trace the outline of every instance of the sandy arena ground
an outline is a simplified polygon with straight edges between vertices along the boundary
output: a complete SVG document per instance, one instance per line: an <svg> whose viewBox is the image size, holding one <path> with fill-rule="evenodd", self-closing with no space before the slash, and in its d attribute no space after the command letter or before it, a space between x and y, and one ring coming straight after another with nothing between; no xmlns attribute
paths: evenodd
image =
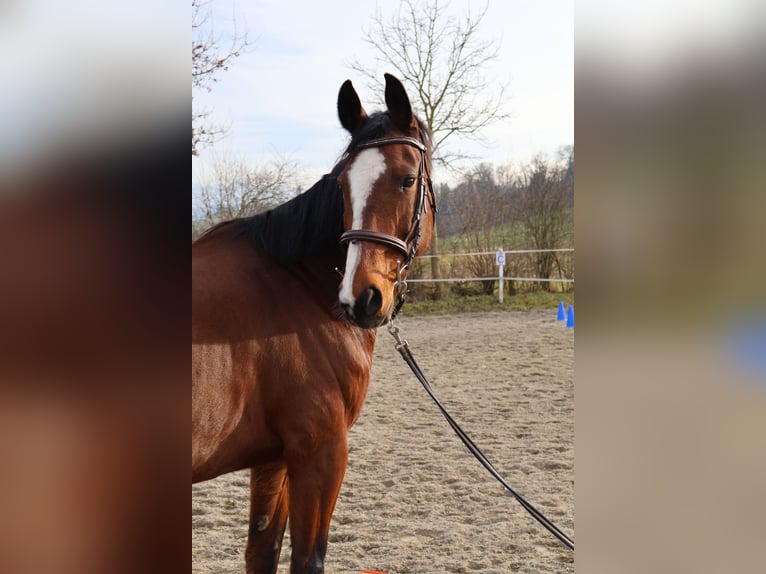
<svg viewBox="0 0 766 574"><path fill-rule="evenodd" d="M362 415L350 432L349 465L333 519L326 563L327 573L353 573L363 569L395 574L511 573L574 572L573 555L532 518L469 454L394 349L392 339L384 328L378 334L370 391ZM574 539L574 332L555 320L555 310L415 318L401 317L400 328L440 400L490 459L510 485ZM248 511L248 472L238 472L192 487L192 531L193 573L243 573ZM280 572L289 572L289 537L285 535Z"/></svg>

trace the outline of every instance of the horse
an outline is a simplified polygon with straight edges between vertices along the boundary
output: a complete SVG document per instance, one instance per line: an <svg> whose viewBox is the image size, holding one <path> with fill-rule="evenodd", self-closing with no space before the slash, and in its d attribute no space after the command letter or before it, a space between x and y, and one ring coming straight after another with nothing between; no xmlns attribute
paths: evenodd
<svg viewBox="0 0 766 574"><path fill-rule="evenodd" d="M331 519L348 461L347 433L361 413L369 383L376 329L390 321L403 302L407 271L412 259L427 248L432 237L436 205L430 175L433 146L429 129L413 112L408 95L398 78L385 74L385 110L367 115L350 80L342 83L336 104L340 123L350 135L350 142L336 165L309 190L268 212L215 225L192 244L192 482L200 482L235 470L250 469L250 515L245 557L247 574L273 573L277 570L284 531L289 520L292 547L290 574L323 573Z"/></svg>

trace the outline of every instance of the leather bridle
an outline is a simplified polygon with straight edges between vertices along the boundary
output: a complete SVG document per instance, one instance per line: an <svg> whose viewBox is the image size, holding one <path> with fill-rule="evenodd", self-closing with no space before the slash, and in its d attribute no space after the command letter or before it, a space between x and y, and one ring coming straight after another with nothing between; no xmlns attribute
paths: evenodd
<svg viewBox="0 0 766 574"><path fill-rule="evenodd" d="M404 256L404 260L398 271L399 277L409 267L417 252L420 239L422 217L426 209L426 195L428 195L433 212L436 213L436 202L431 179L427 172L426 147L419 139L401 136L403 137L390 137L374 139L359 145L355 151L394 144L402 144L416 147L421 153L421 158L418 177L418 190L413 218L410 228L404 240L392 235L373 230L359 229L346 230L341 236L340 243L345 244L358 241L364 241L376 243L392 248Z"/></svg>
<svg viewBox="0 0 766 574"><path fill-rule="evenodd" d="M345 232L341 235L340 241L342 245L359 241L365 241L380 244L394 249L404 256L404 262L397 262L397 275L395 283L396 295L387 314L389 320L393 320L398 314L404 304L407 288L405 273L417 253L420 241L422 217L426 209L426 195L428 195L432 211L435 215L437 209L435 196L426 161L426 147L420 140L410 137L403 136L379 138L374 139L359 145L355 151L394 144L403 144L415 147L420 151L421 155L418 178L418 190L413 218L408 232L404 240L392 235L374 230L358 229L352 229Z"/></svg>

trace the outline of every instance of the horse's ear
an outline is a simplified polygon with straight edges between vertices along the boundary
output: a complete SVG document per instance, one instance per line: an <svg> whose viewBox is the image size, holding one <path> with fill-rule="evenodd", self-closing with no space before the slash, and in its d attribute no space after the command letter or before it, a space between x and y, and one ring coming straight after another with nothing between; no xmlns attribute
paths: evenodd
<svg viewBox="0 0 766 574"><path fill-rule="evenodd" d="M339 92L337 105L339 118L342 126L348 131L353 134L361 125L368 116L362 106L359 98L350 80L346 80L342 85Z"/></svg>
<svg viewBox="0 0 766 574"><path fill-rule="evenodd" d="M403 85L397 78L390 74L384 74L386 83L385 90L385 99L389 114L394 124L403 131L407 131L415 125L411 104Z"/></svg>

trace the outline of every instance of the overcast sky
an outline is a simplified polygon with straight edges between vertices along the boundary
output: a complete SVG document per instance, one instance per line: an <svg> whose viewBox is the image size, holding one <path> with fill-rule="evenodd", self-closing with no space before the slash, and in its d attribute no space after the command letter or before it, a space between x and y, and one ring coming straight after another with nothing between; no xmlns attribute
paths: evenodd
<svg viewBox="0 0 766 574"><path fill-rule="evenodd" d="M348 67L355 58L375 68L373 53L364 41L365 33L371 26L376 6L388 15L398 8L399 0L322 0L212 0L213 24L224 46L233 31L246 32L253 46L234 62L209 94L197 94L198 102L212 111L212 120L229 128L229 135L193 161L193 179L196 184L216 154L235 155L254 165L280 153L298 162L306 185L331 168L345 144L346 134L337 122L336 107L337 92L344 79L351 79L368 111L375 110L374 94L369 93L365 80ZM523 161L539 153L555 153L557 149L574 141L573 95L574 11L570 0L540 1L530 0L492 0L480 31L483 38L501 41L498 60L485 70L489 91L507 81L506 109L512 116L484 132L492 144L485 148L469 141L454 141L452 145L485 161L500 163ZM485 2L453 0L449 9L457 14L480 11Z"/></svg>

